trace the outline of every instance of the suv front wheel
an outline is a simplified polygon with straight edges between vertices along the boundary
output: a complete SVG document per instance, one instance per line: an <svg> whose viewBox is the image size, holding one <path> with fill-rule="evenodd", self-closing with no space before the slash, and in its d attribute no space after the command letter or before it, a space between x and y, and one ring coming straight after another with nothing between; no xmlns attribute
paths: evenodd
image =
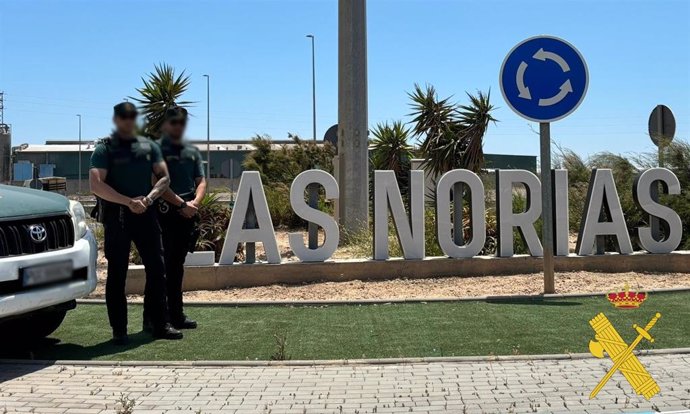
<svg viewBox="0 0 690 414"><path fill-rule="evenodd" d="M68 310L73 309L76 305L76 301L72 301L49 308L40 310L5 321L0 322L0 331L5 337L14 339L19 342L28 342L44 338L50 335L60 326L64 319Z"/></svg>

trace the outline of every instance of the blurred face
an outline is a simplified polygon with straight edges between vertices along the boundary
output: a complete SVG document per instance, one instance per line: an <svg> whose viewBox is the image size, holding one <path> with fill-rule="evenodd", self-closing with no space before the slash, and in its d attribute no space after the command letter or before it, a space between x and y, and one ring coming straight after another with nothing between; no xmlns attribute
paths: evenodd
<svg viewBox="0 0 690 414"><path fill-rule="evenodd" d="M186 127L186 120L182 119L172 119L166 121L163 126L163 132L172 139L177 141L181 140L184 134Z"/></svg>
<svg viewBox="0 0 690 414"><path fill-rule="evenodd" d="M136 115L128 115L126 116L115 116L113 119L117 132L123 135L129 136L134 135L136 128Z"/></svg>

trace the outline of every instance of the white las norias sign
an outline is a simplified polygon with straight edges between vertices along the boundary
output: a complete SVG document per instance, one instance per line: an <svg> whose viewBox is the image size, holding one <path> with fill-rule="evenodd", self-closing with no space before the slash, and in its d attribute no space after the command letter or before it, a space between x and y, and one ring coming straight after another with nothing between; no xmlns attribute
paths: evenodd
<svg viewBox="0 0 690 414"><path fill-rule="evenodd" d="M678 178L669 169L653 168L640 173L632 188L617 189L610 169L594 169L592 173L577 244L576 253L583 256L594 255L597 236L610 236L614 238L619 253L630 254L633 250L617 191L631 191L640 209L651 218L658 218L665 230L665 240L655 240L649 227L638 227L640 248L651 253L670 253L679 247L682 234L681 218L672 209L653 200L651 188L661 182L668 195L679 195L681 190ZM485 189L479 175L467 170L458 169L447 172L438 180L436 190L436 233L440 247L445 255L451 258L468 258L478 255L485 243L486 226L485 217ZM393 171L374 171L373 257L377 260L389 259L388 223L391 216L405 259L423 259L425 250L425 197L424 170L411 170L409 212L405 206ZM514 229L518 230L532 256L541 256L544 250L534 225L542 213L538 196L541 192L541 183L534 173L524 170L496 170L496 214L498 226L498 241L497 256L510 258L514 253ZM238 244L250 242L262 242L268 263L280 263L280 255L268 206L259 173L251 170L242 174L219 265L233 265ZM311 183L323 187L326 199L335 200L339 197L339 187L334 177L322 170L309 170L301 173L293 181L289 195L292 208L298 216L323 228L325 238L323 243L315 249L309 249L305 244L303 234L299 232L289 234L290 247L302 262L324 262L332 256L340 242L339 226L333 217L308 205L304 198L305 191ZM559 256L568 255L568 170L553 170L554 192L554 253ZM463 183L471 195L470 222L472 238L459 245L454 242L451 232L451 192L455 183ZM513 212L513 189L515 185L524 187L527 195L526 211ZM246 228L245 224L248 212L253 209L256 220L255 228ZM608 221L600 221L602 209L607 212Z"/></svg>

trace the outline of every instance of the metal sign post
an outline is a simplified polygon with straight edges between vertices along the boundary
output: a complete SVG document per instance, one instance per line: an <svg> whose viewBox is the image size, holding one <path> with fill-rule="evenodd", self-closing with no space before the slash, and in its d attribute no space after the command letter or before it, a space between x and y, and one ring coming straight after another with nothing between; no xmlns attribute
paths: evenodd
<svg viewBox="0 0 690 414"><path fill-rule="evenodd" d="M568 116L578 107L584 98L588 85L588 70L582 55L568 42L552 36L536 36L523 41L514 47L506 57L501 68L499 81L504 99L512 110L522 117L540 124L540 144L542 207L542 231L544 286L544 293L555 293L554 262L554 193L551 163L551 152L550 123Z"/></svg>
<svg viewBox="0 0 690 414"><path fill-rule="evenodd" d="M540 124L540 162L542 193L542 234L543 256L544 288L544 293L555 293L554 258L554 233L553 210L553 191L551 163L551 152L550 145L551 141L550 132L550 123L544 122Z"/></svg>
<svg viewBox="0 0 690 414"><path fill-rule="evenodd" d="M672 141L674 137L676 128L675 118L670 108L664 105L657 105L651 113L648 122L648 130L651 140L658 148L658 167L664 167L664 151ZM650 225L653 239L659 241L662 239L660 219L655 216L651 216ZM651 197L655 202L659 202L659 183L655 183L651 189Z"/></svg>

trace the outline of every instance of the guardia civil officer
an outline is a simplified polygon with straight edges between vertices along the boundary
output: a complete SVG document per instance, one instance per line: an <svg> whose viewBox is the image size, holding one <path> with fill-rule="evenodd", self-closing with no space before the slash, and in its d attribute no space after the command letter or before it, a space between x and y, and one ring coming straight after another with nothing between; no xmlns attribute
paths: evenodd
<svg viewBox="0 0 690 414"><path fill-rule="evenodd" d="M163 195L158 204L159 220L162 229L170 321L176 329L193 329L197 327L196 321L189 319L183 311L182 285L184 273L184 263L187 252L193 251L198 237L198 210L204 197L207 186L201 154L198 149L183 140L188 118L187 109L180 107L172 107L166 113L161 138L158 142L170 175L170 187Z"/></svg>
<svg viewBox="0 0 690 414"><path fill-rule="evenodd" d="M104 224L105 238L105 254L108 264L106 287L106 302L114 343L121 345L128 343L127 328L127 305L125 293L125 283L129 261L131 242L135 244L145 267L146 279L144 310L150 321L153 337L165 339L181 339L183 334L168 324L165 285L165 272L162 251L161 232L152 203L168 188L169 178L167 169L158 146L150 140L135 135L137 110L132 103L124 102L115 106L113 120L115 128L111 136L101 141L95 148L91 158L90 173L91 190L100 200L100 221ZM154 186L154 175L157 180Z"/></svg>

